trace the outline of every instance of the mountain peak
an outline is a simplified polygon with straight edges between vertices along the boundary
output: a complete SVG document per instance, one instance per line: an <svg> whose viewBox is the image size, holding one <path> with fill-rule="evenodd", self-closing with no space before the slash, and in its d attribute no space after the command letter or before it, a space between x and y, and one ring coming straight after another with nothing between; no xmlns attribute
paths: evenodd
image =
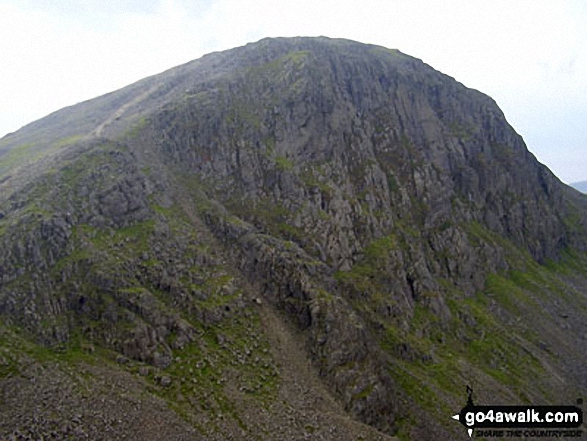
<svg viewBox="0 0 587 441"><path fill-rule="evenodd" d="M587 181L581 181L579 182L575 182L570 184L572 187L584 193L587 193Z"/></svg>
<svg viewBox="0 0 587 441"><path fill-rule="evenodd" d="M269 39L203 57L98 98L56 112L0 140L0 340L0 384L11 393L0 438L24 434L40 438L60 429L59 437L112 433L114 438L296 439L303 436L319 439L469 439L451 417L463 404L465 385L473 384L480 403L564 404L586 390L587 342L583 337L587 306L587 201L538 163L490 97L468 88L416 59L391 49L340 39L298 37ZM51 397L43 409L35 407L39 395ZM54 405L60 404L64 417L55 422ZM115 423L124 411L129 424Z"/></svg>

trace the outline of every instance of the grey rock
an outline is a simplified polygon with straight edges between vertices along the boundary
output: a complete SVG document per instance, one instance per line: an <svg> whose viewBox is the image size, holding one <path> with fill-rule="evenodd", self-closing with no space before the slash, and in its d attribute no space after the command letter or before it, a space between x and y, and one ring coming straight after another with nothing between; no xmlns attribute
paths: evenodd
<svg viewBox="0 0 587 441"><path fill-rule="evenodd" d="M519 362L536 343L526 336L541 330L539 350L561 351L555 375L584 388L584 350L564 358L573 329L580 329L582 274L576 272L561 284L580 287L565 299L549 287L517 286L515 291L536 300L525 304L511 294L482 299L488 276L540 268L537 264L587 250L587 202L535 160L492 99L464 86L418 60L397 51L341 40L295 38L268 40L207 57L105 97L63 110L2 140L3 151L27 144L47 156L36 166L0 179L0 315L7 326L21 329L47 348L64 347L74 338L116 353L120 365L134 360L152 365L139 367L140 382L149 383L151 370L184 369L185 354L207 353L191 371L217 377L184 379L190 385L208 383L249 394L260 390L272 375L261 372L246 387L213 364L228 350L233 355L231 367L245 366L256 372L278 348L259 350L253 324L270 311L294 329L323 386L349 415L379 430L382 438L410 420L422 422L409 436L417 440L454 437L423 405L418 387L409 389L410 365L422 376L426 367L445 361L448 343L458 345L449 365L462 367L456 378L481 369L467 345L485 343L489 349L479 357L493 372ZM530 314L535 302L544 316L566 324L554 332ZM89 134L58 153L52 151L52 143L79 133ZM66 428L69 436L93 436L90 425ZM214 408L196 394L177 400ZM543 398L541 389L526 385L526 397ZM431 391L449 386L430 374ZM502 306L504 298L521 310L518 316ZM494 321L506 330L489 339ZM170 374L157 379L163 388L172 385ZM516 332L516 345L501 335ZM265 427L264 417L246 428ZM492 390L500 378L482 384ZM437 396L453 397L455 392L447 389ZM236 339L230 326L242 326ZM112 429L115 420L96 425Z"/></svg>

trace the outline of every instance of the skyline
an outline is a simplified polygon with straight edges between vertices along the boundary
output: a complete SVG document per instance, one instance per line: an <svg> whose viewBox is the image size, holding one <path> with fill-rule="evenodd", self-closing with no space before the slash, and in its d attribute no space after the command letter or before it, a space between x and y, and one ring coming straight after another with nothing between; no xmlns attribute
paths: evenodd
<svg viewBox="0 0 587 441"><path fill-rule="evenodd" d="M548 2L523 0L518 2L453 0L441 2L422 1L310 2L306 0L291 4L260 0L244 3L231 0L189 2L185 0L159 0L89 1L59 0L46 4L30 0L5 0L0 7L0 103L0 137L64 107L99 96L215 51L228 49L267 37L324 35L333 38L344 38L397 49L423 61L467 86L491 96L504 112L508 121L523 137L530 151L566 183L587 180L587 127L582 119L587 113L587 49L583 43L587 38L587 4L577 1Z"/></svg>

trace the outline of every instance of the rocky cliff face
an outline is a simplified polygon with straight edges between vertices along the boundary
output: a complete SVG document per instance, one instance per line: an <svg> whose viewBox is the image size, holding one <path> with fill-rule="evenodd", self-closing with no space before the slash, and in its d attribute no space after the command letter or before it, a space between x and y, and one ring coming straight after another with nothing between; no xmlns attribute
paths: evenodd
<svg viewBox="0 0 587 441"><path fill-rule="evenodd" d="M197 60L114 93L56 113L0 140L0 312L3 318L3 382L10 386L27 378L22 363L52 371L94 372L110 359L129 385L167 403L169 415L181 416L186 424L167 436L237 437L341 439L384 439L393 434L405 439L459 438L464 435L449 417L463 405L465 384L472 384L486 402L556 402L586 392L587 306L586 287L587 199L564 185L530 154L492 99L397 51L341 40L299 38L266 40ZM3 435L29 429L22 416L12 413L1 428ZM35 426L34 434L48 433L50 423ZM117 394L108 398L117 404L125 400ZM300 396L299 383L309 385Z"/></svg>

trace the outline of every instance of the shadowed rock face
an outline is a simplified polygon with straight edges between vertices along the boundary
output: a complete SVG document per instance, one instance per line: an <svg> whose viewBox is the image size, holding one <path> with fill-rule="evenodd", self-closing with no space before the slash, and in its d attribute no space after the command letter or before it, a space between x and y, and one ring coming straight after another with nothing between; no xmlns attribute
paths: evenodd
<svg viewBox="0 0 587 441"><path fill-rule="evenodd" d="M5 355L0 378L10 386L23 378L22 363L50 372L82 372L109 359L119 362L113 367L135 393L163 399L187 424L168 433L171 437L193 436L193 429L208 437L295 439L303 432L318 439L384 439L395 434L416 439L460 438L465 436L449 419L464 403L464 384L472 384L482 400L490 402L556 402L586 391L587 309L585 264L587 199L564 185L531 155L492 99L397 51L348 41L323 38L269 39L205 57L113 93L55 113L0 140L0 307ZM8 413L1 436L26 430L26 418ZM160 402L147 405L165 421ZM51 425L39 425L30 433L43 435Z"/></svg>

